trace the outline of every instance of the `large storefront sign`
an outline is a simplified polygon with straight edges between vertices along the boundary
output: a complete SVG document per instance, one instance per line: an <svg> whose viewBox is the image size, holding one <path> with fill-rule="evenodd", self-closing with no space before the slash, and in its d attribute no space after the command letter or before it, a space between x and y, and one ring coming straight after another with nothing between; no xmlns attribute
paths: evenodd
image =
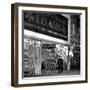
<svg viewBox="0 0 90 90"><path fill-rule="evenodd" d="M57 13L52 14L54 13L48 13L42 12L44 13L40 13L36 12L38 13L34 12L28 13L28 11L24 11L24 29L30 30L36 32L43 33L41 34L49 35L53 37L62 39L67 41L68 39L68 18L65 17Z"/></svg>

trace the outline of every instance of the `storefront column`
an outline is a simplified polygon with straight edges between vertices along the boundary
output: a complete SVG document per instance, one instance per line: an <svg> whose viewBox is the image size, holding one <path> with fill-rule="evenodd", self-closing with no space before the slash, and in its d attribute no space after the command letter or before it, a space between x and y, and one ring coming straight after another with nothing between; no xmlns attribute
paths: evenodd
<svg viewBox="0 0 90 90"><path fill-rule="evenodd" d="M35 75L41 75L41 66L42 62L41 51L41 43L42 42L38 41L36 43L36 53L35 66Z"/></svg>

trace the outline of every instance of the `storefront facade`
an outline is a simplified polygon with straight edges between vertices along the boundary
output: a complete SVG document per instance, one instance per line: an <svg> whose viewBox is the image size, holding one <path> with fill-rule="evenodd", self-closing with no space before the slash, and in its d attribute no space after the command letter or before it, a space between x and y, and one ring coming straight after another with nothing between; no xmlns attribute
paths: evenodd
<svg viewBox="0 0 90 90"><path fill-rule="evenodd" d="M62 72L66 71L70 71L73 67L76 62L76 66L74 67L76 69L77 66L79 66L80 68L80 53L77 54L79 55L76 60L75 56L76 58L77 53L75 54L74 55L75 50L77 51L77 46L79 47L78 52L80 52L80 46L79 48L80 42L80 33L79 31L80 27L77 23L76 18L78 21L79 17L80 16L76 16L74 17L73 15L63 14L62 15L58 14L50 14L44 13L46 14L40 13L29 13L25 12L24 15L25 19L24 17L25 22L24 24L24 28L26 31L39 32L39 33L47 36L47 35L51 37L51 38L55 38L50 40L47 37L46 39L38 36L34 36L34 34L29 36L29 35L24 34L24 59L23 63L24 63L23 73L23 77L35 76L44 75L52 75L52 73L58 74L58 60L62 60L62 62L64 62L59 65L62 66L63 70ZM57 39L57 41L54 40L55 39ZM58 42L58 40L59 40L61 41ZM78 65L77 62L79 62ZM77 33L76 31L77 28ZM77 41L76 43L75 40ZM77 40L75 39L79 39ZM55 17L57 18L54 18Z"/></svg>

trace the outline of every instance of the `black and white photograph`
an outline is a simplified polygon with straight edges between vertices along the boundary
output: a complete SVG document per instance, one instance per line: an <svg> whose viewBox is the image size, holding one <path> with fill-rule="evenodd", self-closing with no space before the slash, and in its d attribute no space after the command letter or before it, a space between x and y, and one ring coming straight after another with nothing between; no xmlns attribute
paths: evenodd
<svg viewBox="0 0 90 90"><path fill-rule="evenodd" d="M40 76L65 75L79 75L80 73L80 14L70 14L50 12L43 12L27 11L23 11L23 23L22 23L24 28L23 31L26 32L30 33L29 35L25 35L25 32L24 34L24 38L23 43L24 43L23 47L24 51L23 53L24 55L22 71L23 69L23 77L29 77ZM55 41L51 39L51 41L50 38L60 39L66 41L64 42L68 42L68 44L66 43ZM38 34L39 35L35 36L32 35L36 33L40 33L40 35ZM43 38L39 36L42 35L43 35ZM68 29L69 27L70 31Z"/></svg>
<svg viewBox="0 0 90 90"><path fill-rule="evenodd" d="M53 5L33 4L15 3L17 4L12 5L12 61L11 65L12 79L12 85L16 87L19 86L26 86L33 85L31 86L40 85L54 85L58 84L79 83L83 83L87 82L87 7L66 6Z"/></svg>

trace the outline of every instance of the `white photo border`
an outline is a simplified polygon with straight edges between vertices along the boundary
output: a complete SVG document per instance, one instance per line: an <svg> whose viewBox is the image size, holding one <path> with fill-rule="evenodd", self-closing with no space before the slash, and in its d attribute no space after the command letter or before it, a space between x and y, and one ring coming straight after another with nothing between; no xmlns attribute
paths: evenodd
<svg viewBox="0 0 90 90"><path fill-rule="evenodd" d="M81 81L85 80L85 74L86 70L85 72L86 69L85 64L86 66L85 62L86 64L85 60L86 56L85 55L85 45L86 47L85 39L86 41L85 30L86 26L85 25L85 18L86 20L85 16L86 18L85 10L70 9L58 8L54 8L38 7L33 7L35 6L31 7L23 6L19 6L18 9L18 37L19 35L18 40L18 50L19 48L18 52L19 50L18 57L18 84L30 84L41 83L56 82L61 82L76 81ZM27 78L23 79L22 76L22 10L29 10L42 11L46 11L57 12L72 13L78 13L80 14L81 12L80 27L81 25L80 31L81 29L81 66L80 64L81 68L81 72L80 75L76 75L62 76L56 76L44 77L46 76L42 77L37 77Z"/></svg>

